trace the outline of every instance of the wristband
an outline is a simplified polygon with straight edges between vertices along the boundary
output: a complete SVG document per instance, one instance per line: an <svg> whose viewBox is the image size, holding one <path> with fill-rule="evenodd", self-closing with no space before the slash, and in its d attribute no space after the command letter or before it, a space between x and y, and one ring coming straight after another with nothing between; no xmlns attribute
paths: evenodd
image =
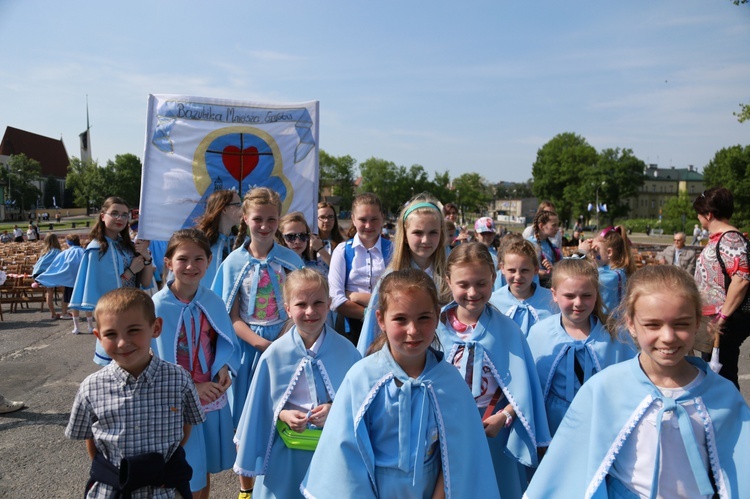
<svg viewBox="0 0 750 499"><path fill-rule="evenodd" d="M152 263L153 259L147 259L149 260L144 259L144 266L150 266Z"/></svg>
<svg viewBox="0 0 750 499"><path fill-rule="evenodd" d="M717 314L719 318L723 319L723 320L727 321L729 317L725 315L721 312L718 312Z"/></svg>
<svg viewBox="0 0 750 499"><path fill-rule="evenodd" d="M502 411L499 411L506 416L506 420L504 426L505 427L507 428L511 425L514 418L513 417L507 410L503 409Z"/></svg>

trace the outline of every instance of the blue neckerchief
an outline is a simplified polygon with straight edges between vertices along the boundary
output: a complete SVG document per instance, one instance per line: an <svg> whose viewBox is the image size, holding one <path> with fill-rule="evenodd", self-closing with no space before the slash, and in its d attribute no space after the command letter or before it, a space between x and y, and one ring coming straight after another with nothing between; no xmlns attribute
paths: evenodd
<svg viewBox="0 0 750 499"><path fill-rule="evenodd" d="M184 304L180 319L184 328L188 346L190 371L192 372L194 368L193 361L196 349L201 367L203 373L211 373L205 357L205 353L201 347L200 340L200 321L201 311L195 302L191 301L190 303ZM168 285L170 287L171 281Z"/></svg>

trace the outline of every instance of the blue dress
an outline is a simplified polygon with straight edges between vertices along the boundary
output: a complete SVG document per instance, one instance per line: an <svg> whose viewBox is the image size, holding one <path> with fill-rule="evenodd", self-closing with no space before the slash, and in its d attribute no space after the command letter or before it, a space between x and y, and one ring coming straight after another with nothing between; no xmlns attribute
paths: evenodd
<svg viewBox="0 0 750 499"><path fill-rule="evenodd" d="M524 467L536 467L538 463L537 448L547 446L551 440L544 405L544 399L531 353L524 335L513 321L491 306L486 306L473 330L471 337L464 341L451 329L444 324L447 311L457 306L454 302L444 307L438 331L441 343L446 352L446 361L452 365L462 346L460 374L468 384L467 372L472 371L470 388L474 397L483 395L482 371L489 369L503 395L497 404L493 414L501 411L509 402L513 406L516 416L510 427L502 429L495 438L486 437L491 453L498 487L503 498L520 498L526 487L526 472ZM469 367L467 349L473 350L474 365ZM478 412L483 413L487 407L480 407Z"/></svg>
<svg viewBox="0 0 750 499"><path fill-rule="evenodd" d="M387 343L381 350L355 364L347 374L338 392L316 451L302 485L304 497L335 498L430 498L438 475L442 471L446 498L478 497L499 498L486 438L471 394L455 368L443 361L443 353L427 350L425 367L418 379L410 378L392 358Z"/></svg>
<svg viewBox="0 0 750 499"><path fill-rule="evenodd" d="M510 290L507 284L505 286L493 292L489 302L503 313L514 321L521 329L525 336L527 336L531 327L541 320L545 319L551 315L559 312L559 308L553 299L551 291L536 284L532 284L533 294L527 300L520 300L513 295Z"/></svg>
<svg viewBox="0 0 750 499"><path fill-rule="evenodd" d="M246 278L252 278L252 286L250 290L246 290L250 305L254 309L254 302L261 271L269 268L269 264L276 264L288 272L304 267L303 262L295 252L278 244L274 244L266 259L256 259L247 251L248 237L243 245L232 252L220 266L211 288L224 301L227 312L231 311L235 299L240 299L241 287ZM236 426L239 422L255 368L261 353L244 340L238 337L240 348L240 364L231 389L233 419ZM272 281L275 298L278 304L279 320L271 324L256 324L248 322L255 333L270 341L275 340L280 332L287 317L283 307L282 289L273 270L269 270L268 274ZM252 315L253 309L247 314Z"/></svg>
<svg viewBox="0 0 750 499"><path fill-rule="evenodd" d="M664 408L676 414L678 423L682 431L684 418L680 418L681 404L690 401L697 405L703 418L711 470L719 498L750 498L750 475L747 471L750 460L750 409L734 385L711 371L701 359L686 357L687 361L706 373L705 378L687 393L676 399L667 399L643 372L637 358L607 368L584 385L570 407L528 489L526 496L530 499L604 498L619 497L610 484L609 473L624 443L631 435L643 415L656 401L661 400ZM710 487L707 471L701 461L685 469L685 473L693 473L698 484ZM689 447L696 448L691 440L693 428L687 428L682 441ZM691 427L689 421L683 426Z"/></svg>
<svg viewBox="0 0 750 499"><path fill-rule="evenodd" d="M599 287L602 298L605 313L610 314L617 308L625 294L626 289L627 277L625 270L621 268L613 269L608 265L598 267L599 277Z"/></svg>
<svg viewBox="0 0 750 499"><path fill-rule="evenodd" d="M238 453L234 468L237 473L246 476L256 476L253 498L285 498L301 497L300 487L314 452L287 448L279 436L275 424L303 371L308 384L314 378L310 395L318 403L326 403L335 399L335 395L348 370L361 358L351 342L328 327L318 352L314 356L307 350L297 330L294 326L290 331L276 341L261 355L238 428L235 440L238 446Z"/></svg>
<svg viewBox="0 0 750 499"><path fill-rule="evenodd" d="M53 262L56 257L61 253L61 249L52 248L48 252L41 256L35 264L32 271L32 275L35 279L39 275L46 271Z"/></svg>
<svg viewBox="0 0 750 499"><path fill-rule="evenodd" d="M170 363L177 364L177 351L180 332L183 327L189 328L188 324L200 325L200 316L204 315L217 335L214 361L210 368L212 380L226 364L231 372L235 372L239 364L239 345L229 316L221 299L209 289L201 286L190 303L184 303L175 296L169 286L171 282L153 296L157 316L163 319L162 333L152 340L152 349L157 356ZM207 473L217 473L231 468L237 453L233 444L234 427L229 403L219 409L207 411L205 423L193 427L188 440L184 446L188 462L194 470L190 484L192 492L205 488ZM205 373L209 368L200 345L194 345L189 341L191 353L195 347ZM189 340L195 337L195 332L191 331L186 335Z"/></svg>
<svg viewBox="0 0 750 499"><path fill-rule="evenodd" d="M543 391L550 431L553 437L575 395L583 384L596 373L611 365L633 358L637 353L635 346L626 340L612 339L609 333L599 321L592 314L590 333L586 340L574 340L563 327L561 314L555 314L540 322L531 328L527 339L532 352Z"/></svg>

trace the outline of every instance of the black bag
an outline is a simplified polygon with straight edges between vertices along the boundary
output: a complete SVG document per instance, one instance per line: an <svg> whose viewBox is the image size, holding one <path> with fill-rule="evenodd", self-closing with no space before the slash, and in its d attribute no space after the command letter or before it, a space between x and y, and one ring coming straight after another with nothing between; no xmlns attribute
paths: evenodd
<svg viewBox="0 0 750 499"><path fill-rule="evenodd" d="M728 274L720 253L720 243L725 234L729 232L736 232L742 237L746 245L746 257L750 260L750 242L743 234L738 231L727 231L721 235L718 241L717 240L716 253L717 259L724 275L725 285L725 289L727 292L732 279ZM750 292L746 292L744 298L738 308L732 313L732 317L750 319Z"/></svg>

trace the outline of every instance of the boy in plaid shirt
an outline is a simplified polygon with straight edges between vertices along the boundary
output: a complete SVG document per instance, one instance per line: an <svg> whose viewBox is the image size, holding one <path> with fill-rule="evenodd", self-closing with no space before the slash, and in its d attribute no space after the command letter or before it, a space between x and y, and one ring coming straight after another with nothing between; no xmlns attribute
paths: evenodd
<svg viewBox="0 0 750 499"><path fill-rule="evenodd" d="M120 288L106 294L98 301L95 312L97 326L94 333L114 362L86 378L79 388L65 433L69 438L85 440L88 453L92 461L91 476L86 489L87 498L107 498L130 494L132 498L175 498L178 491L183 497L190 497L189 481L192 471L185 459L182 445L190 434L191 425L200 424L205 418L196 389L189 373L179 366L165 362L150 353L151 339L160 335L162 320L156 317L152 300L147 294L134 288Z"/></svg>

